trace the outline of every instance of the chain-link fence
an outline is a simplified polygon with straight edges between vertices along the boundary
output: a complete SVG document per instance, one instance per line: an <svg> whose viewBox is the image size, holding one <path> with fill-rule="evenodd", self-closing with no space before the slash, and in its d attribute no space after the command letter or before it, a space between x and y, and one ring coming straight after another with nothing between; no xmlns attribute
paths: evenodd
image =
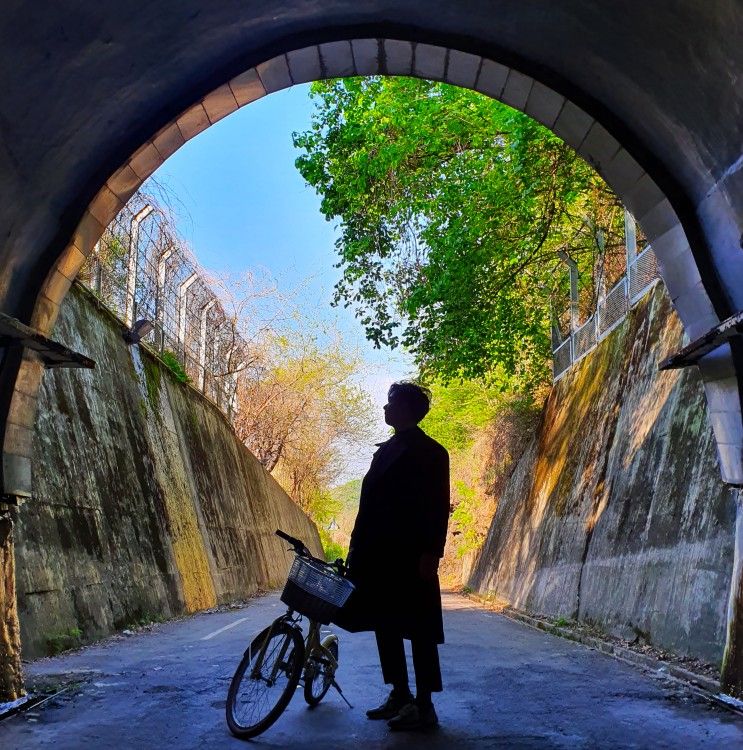
<svg viewBox="0 0 743 750"><path fill-rule="evenodd" d="M172 223L163 211L144 195L136 194L107 228L78 277L116 314L131 328L136 321L147 320L153 324L153 330L143 338L143 342L158 353L181 377L199 389L230 417L233 412L237 377L247 356L247 344L236 331L235 322L228 317L222 305L184 244L178 238Z"/></svg>
<svg viewBox="0 0 743 750"><path fill-rule="evenodd" d="M553 330L553 375L555 382L577 361L593 349L603 337L607 335L624 320L629 310L659 278L657 262L651 247L649 246L628 262L627 272L598 303L595 313L574 330L565 335L556 335Z"/></svg>

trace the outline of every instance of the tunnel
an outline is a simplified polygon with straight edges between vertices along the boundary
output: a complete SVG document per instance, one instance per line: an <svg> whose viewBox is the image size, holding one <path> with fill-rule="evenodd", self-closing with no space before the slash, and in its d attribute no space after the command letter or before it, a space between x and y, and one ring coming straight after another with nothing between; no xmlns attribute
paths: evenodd
<svg viewBox="0 0 743 750"><path fill-rule="evenodd" d="M188 0L172 5L104 0L96 5L10 2L0 14L3 98L0 107L1 255L0 312L50 339L62 300L97 239L138 187L178 148L217 121L256 99L294 84L326 78L373 74L415 76L470 88L508 104L544 124L594 166L636 218L656 253L663 279L690 341L700 338L743 308L743 151L743 88L736 77L743 66L743 8L734 0L714 0L704 4L661 0L651 5L603 0L567 0L557 5L505 0L456 3L410 1L357 3L333 0L317 4L291 0L247 4L233 0L217 4ZM0 369L0 416L3 438L2 501L8 505L33 495L31 441L43 364L34 351L5 341ZM723 481L743 487L742 350L735 337L699 360ZM743 579L740 558L733 571L725 680L743 687ZM19 660L12 594L0 603L0 630L10 661ZM0 515L5 578L12 579L12 529Z"/></svg>

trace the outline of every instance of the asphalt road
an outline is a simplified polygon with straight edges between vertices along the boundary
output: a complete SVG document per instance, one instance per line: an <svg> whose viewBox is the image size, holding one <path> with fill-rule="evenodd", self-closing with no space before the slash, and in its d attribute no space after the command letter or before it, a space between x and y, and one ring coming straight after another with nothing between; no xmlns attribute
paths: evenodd
<svg viewBox="0 0 743 750"><path fill-rule="evenodd" d="M26 668L31 680L63 683L77 681L67 692L35 710L0 723L0 749L33 748L226 748L354 748L463 748L743 748L743 719L713 706L666 679L649 675L587 648L538 631L481 608L461 596L444 595L447 643L441 649L445 692L435 697L441 728L425 735L391 734L384 723L367 721L364 711L387 695L379 672L373 635L341 633L338 679L354 709L349 709L333 690L316 709L308 710L299 690L283 716L264 735L246 744L230 736L224 718L224 702L231 676L249 639L284 609L275 594L258 599L241 609L208 614L163 624L148 632L116 638L68 655L37 661Z"/></svg>

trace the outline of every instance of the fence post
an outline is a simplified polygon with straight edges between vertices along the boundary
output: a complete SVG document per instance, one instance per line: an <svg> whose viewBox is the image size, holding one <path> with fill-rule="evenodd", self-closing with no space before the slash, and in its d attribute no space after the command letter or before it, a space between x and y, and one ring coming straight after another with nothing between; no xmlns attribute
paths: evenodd
<svg viewBox="0 0 743 750"><path fill-rule="evenodd" d="M166 264L175 251L174 245L169 245L159 255L158 260L156 286L155 314L156 322L160 329L160 342L159 347L161 354L164 349L165 335L165 319L164 315L165 299L165 290L167 278L167 268Z"/></svg>
<svg viewBox="0 0 743 750"><path fill-rule="evenodd" d="M186 337L187 307L187 293L189 288L198 278L198 274L193 272L178 286L178 341L183 359L184 365L186 364L186 349L185 345Z"/></svg>
<svg viewBox="0 0 743 750"><path fill-rule="evenodd" d="M237 365L234 371L229 374L230 386L230 392L228 395L228 418L232 421L237 404L237 387L239 374L246 364L245 360L241 360Z"/></svg>
<svg viewBox="0 0 743 750"><path fill-rule="evenodd" d="M557 254L568 265L570 280L570 307L571 333L575 331L579 326L578 288L578 270L576 262L565 253L561 251Z"/></svg>
<svg viewBox="0 0 743 750"><path fill-rule="evenodd" d="M92 261L91 282L95 293L100 298L102 294L102 265L100 257L100 239L95 243L92 255Z"/></svg>
<svg viewBox="0 0 743 750"><path fill-rule="evenodd" d="M207 320L209 311L213 308L217 301L215 297L202 306L200 320L199 362L198 388L203 394L205 383L206 352Z"/></svg>
<svg viewBox="0 0 743 750"><path fill-rule="evenodd" d="M140 224L155 210L151 205L147 204L131 218L128 248L128 257L127 280L125 303L125 322L127 326L131 327L134 321L135 313L136 290L138 261L138 243Z"/></svg>
<svg viewBox="0 0 743 750"><path fill-rule="evenodd" d="M637 248L636 225L634 218L625 207L624 214L625 242L626 252L626 273L629 274L629 268L636 258L637 254Z"/></svg>

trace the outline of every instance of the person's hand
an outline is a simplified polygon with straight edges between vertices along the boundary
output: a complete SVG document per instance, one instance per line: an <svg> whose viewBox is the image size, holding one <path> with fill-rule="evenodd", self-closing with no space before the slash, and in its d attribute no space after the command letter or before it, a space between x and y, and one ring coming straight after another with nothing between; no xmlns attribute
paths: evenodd
<svg viewBox="0 0 743 750"><path fill-rule="evenodd" d="M429 553L423 553L419 560L419 574L422 579L427 581L436 580L439 562L438 557Z"/></svg>

